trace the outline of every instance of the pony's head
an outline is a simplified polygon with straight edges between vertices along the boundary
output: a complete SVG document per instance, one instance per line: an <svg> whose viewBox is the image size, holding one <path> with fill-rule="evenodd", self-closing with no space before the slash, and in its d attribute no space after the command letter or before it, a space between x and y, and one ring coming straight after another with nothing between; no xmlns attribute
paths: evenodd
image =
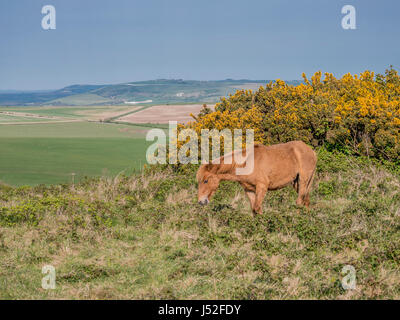
<svg viewBox="0 0 400 320"><path fill-rule="evenodd" d="M210 165L202 164L199 169L196 176L198 183L198 200L199 204L204 205L208 204L211 198L217 189L219 185L220 179L217 174L210 172Z"/></svg>

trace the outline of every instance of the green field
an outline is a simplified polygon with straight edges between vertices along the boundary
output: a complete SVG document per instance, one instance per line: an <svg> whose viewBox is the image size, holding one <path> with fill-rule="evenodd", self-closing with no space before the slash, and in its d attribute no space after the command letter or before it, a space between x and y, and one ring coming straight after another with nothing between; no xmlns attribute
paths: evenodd
<svg viewBox="0 0 400 320"><path fill-rule="evenodd" d="M148 144L144 138L148 127L116 124L84 122L76 123L30 124L22 125L6 125L0 126L0 182L16 186L24 185L49 184L71 182L72 173L76 173L75 182L85 176L115 175L121 172L128 173L139 169L144 164L146 148Z"/></svg>

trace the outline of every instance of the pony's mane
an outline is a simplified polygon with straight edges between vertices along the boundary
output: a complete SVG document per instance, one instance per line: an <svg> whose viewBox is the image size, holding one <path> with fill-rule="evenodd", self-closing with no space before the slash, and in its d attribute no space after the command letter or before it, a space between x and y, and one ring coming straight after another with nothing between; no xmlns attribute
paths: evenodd
<svg viewBox="0 0 400 320"><path fill-rule="evenodd" d="M240 150L236 150L225 155L213 160L210 164L202 164L199 169L196 176L197 181L200 182L201 180L207 172L214 174L221 174L230 173L236 168L245 167L245 161L243 164L239 164L234 161L234 155L240 152ZM248 156L246 149L242 149L242 156L246 156L246 161ZM264 146L261 144L254 144L254 149Z"/></svg>

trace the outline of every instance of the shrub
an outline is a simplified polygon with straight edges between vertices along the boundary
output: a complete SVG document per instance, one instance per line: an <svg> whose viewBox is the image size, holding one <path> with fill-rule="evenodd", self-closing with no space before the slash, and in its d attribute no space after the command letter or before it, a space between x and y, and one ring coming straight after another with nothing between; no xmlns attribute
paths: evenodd
<svg viewBox="0 0 400 320"><path fill-rule="evenodd" d="M250 90L240 90L226 98L222 98L213 112L203 110L188 127L194 128L199 134L201 129L255 129L255 140L267 144L272 144L296 140L300 140L315 147L324 145L330 151L337 150L346 154L361 155L399 163L400 159L400 78L396 70L390 68L382 75L367 71L357 75L346 74L339 80L329 73L325 73L324 80L320 71L315 73L310 80L303 74L304 83L297 86L292 86L279 79L254 92Z"/></svg>

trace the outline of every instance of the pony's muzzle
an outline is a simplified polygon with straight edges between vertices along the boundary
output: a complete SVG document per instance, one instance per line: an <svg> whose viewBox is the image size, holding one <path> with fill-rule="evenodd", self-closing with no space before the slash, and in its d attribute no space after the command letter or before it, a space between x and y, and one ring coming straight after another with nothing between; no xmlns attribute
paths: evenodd
<svg viewBox="0 0 400 320"><path fill-rule="evenodd" d="M208 204L209 202L210 201L206 198L202 200L199 200L198 204L199 203L200 205L204 205L203 206Z"/></svg>

